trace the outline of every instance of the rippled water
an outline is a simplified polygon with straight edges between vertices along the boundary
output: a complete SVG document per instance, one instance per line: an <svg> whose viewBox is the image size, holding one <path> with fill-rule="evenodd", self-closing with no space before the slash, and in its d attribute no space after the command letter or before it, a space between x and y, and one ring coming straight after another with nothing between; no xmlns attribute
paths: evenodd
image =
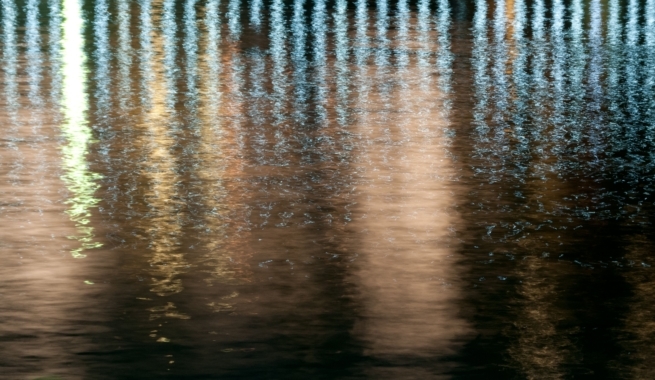
<svg viewBox="0 0 655 380"><path fill-rule="evenodd" d="M122 379L331 379L340 378L403 379L655 379L652 358L655 353L655 207L655 0L346 1L304 0L1 0L0 111L0 379Z"/></svg>

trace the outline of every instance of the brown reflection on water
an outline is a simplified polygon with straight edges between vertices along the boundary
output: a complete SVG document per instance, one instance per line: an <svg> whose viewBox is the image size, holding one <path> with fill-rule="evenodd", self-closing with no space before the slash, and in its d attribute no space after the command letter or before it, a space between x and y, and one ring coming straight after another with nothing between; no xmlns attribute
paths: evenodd
<svg viewBox="0 0 655 380"><path fill-rule="evenodd" d="M175 109L170 106L176 95L176 89L169 87L173 80L169 77L173 68L163 66L164 57L172 47L166 44L165 38L170 38L168 32L152 33L153 48L149 65L151 71L150 75L144 77L145 83L143 87L148 89L145 101L144 113L138 127L142 132L134 143L141 148L147 163L141 172L143 179L141 193L147 208L146 216L141 218L136 226L147 235L148 249L153 253L149 260L153 278L151 291L160 296L165 296L181 292L184 288L179 276L187 266L184 249L180 245L180 241L184 216L184 202L179 193L177 167L177 160L173 153L173 148L177 140L176 132L177 122ZM152 17L154 25L161 25L161 14L157 12L164 2L153 2L155 10Z"/></svg>
<svg viewBox="0 0 655 380"><path fill-rule="evenodd" d="M460 316L459 301L461 297L459 275L461 269L455 254L459 246L455 234L462 222L454 207L457 196L462 190L452 179L456 177L457 167L448 153L448 141L443 132L450 126L446 107L447 95L441 92L433 75L432 61L424 62L411 60L406 67L392 70L383 66L368 68L373 78L359 77L359 81L372 81L365 88L374 88L365 96L357 97L355 106L363 110L364 116L356 121L352 128L361 140L353 170L358 176L353 221L349 229L360 236L356 266L351 275L358 287L362 312L353 332L365 342L365 354L395 363L408 363L421 357L439 358L456 352L469 332L469 325ZM405 364L405 367L378 367L372 370L372 376L395 377L437 376L435 372ZM417 47L427 51L441 51L436 46L428 44ZM414 40L424 31L419 30L405 37ZM422 41L436 41L436 36L423 36ZM398 49L413 49L411 44L403 45ZM361 75L368 76L367 71L360 69Z"/></svg>
<svg viewBox="0 0 655 380"><path fill-rule="evenodd" d="M200 269L211 274L205 280L208 285L246 283L252 281L252 274L249 268L248 260L250 256L247 245L247 221L235 216L242 207L240 196L244 195L241 183L237 180L242 163L240 158L243 154L237 141L239 132L237 121L243 111L240 99L229 95L241 92L239 81L233 80L237 70L225 56L234 57L239 53L234 46L219 44L221 34L221 26L217 19L218 5L215 1L209 3L204 19L204 30L203 53L200 54L199 89L202 98L199 114L198 132L196 137L198 143L197 158L198 196L202 205L199 211L202 216L202 222L194 228L199 232L199 244L204 253L203 258L198 263ZM209 305L215 310L219 309L215 301ZM223 307L230 308L227 303L222 302Z"/></svg>
<svg viewBox="0 0 655 380"><path fill-rule="evenodd" d="M622 351L621 356L612 361L611 365L618 367L618 373L626 378L645 379L655 377L655 370L652 365L655 343L655 308L651 301L655 295L655 277L648 271L655 247L652 239L645 235L636 235L631 238L626 247L626 259L637 268L637 273L625 277L634 290L624 321L625 326L621 334Z"/></svg>

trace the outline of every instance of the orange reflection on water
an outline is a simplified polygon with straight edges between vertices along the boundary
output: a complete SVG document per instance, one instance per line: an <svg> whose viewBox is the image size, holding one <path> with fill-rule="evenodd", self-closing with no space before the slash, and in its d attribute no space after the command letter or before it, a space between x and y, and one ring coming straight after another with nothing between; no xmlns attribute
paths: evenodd
<svg viewBox="0 0 655 380"><path fill-rule="evenodd" d="M354 170L361 179L357 192L356 218L348 229L361 235L358 259L353 277L359 288L364 313L355 327L355 333L368 344L366 353L374 357L387 358L431 356L438 357L454 353L469 330L469 325L458 315L461 298L459 276L461 270L455 255L458 244L454 236L461 222L452 207L460 190L451 179L457 171L447 152L448 142L443 132L449 125L444 95L432 81L429 72L418 64L390 73L382 73L397 84L392 91L372 91L366 101L356 106L371 110L365 122L356 122L354 128L364 143L359 150ZM379 376L418 375L417 369L397 367L392 370L380 368L373 370ZM426 376L435 375L425 371Z"/></svg>

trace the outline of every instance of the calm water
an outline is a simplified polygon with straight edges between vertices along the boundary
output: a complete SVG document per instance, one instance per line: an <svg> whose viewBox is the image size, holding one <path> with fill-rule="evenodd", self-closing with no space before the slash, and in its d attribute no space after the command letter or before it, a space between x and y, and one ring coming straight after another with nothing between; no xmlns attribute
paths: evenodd
<svg viewBox="0 0 655 380"><path fill-rule="evenodd" d="M655 379L655 207L655 0L418 0L137 0L1 0L0 145L0 379L476 379Z"/></svg>

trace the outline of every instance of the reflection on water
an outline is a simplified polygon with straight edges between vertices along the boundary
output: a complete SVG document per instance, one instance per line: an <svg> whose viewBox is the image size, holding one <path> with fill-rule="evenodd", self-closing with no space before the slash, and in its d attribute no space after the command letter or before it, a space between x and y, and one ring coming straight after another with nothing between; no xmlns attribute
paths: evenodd
<svg viewBox="0 0 655 380"><path fill-rule="evenodd" d="M23 0L3 1L0 9L2 45L0 171L0 249L4 264L0 272L0 373L13 379L55 375L64 379L197 378L651 378L652 299L655 94L655 0L390 1L258 0L138 0Z"/></svg>
<svg viewBox="0 0 655 380"><path fill-rule="evenodd" d="M86 89L85 63L86 59L83 49L84 42L82 32L84 22L82 18L80 5L74 0L63 2L62 45L62 99L61 103L64 121L61 125L62 133L67 143L62 147L63 155L62 165L64 172L63 178L71 194L65 202L71 206L67 212L76 226L78 233L69 237L79 241L80 246L72 250L73 257L82 258L86 256L83 252L89 249L102 247L102 243L94 240L93 228L90 224L91 209L99 200L94 197L94 192L97 187L96 180L101 176L90 171L86 159L88 152L88 146L93 138L86 119L88 108Z"/></svg>

